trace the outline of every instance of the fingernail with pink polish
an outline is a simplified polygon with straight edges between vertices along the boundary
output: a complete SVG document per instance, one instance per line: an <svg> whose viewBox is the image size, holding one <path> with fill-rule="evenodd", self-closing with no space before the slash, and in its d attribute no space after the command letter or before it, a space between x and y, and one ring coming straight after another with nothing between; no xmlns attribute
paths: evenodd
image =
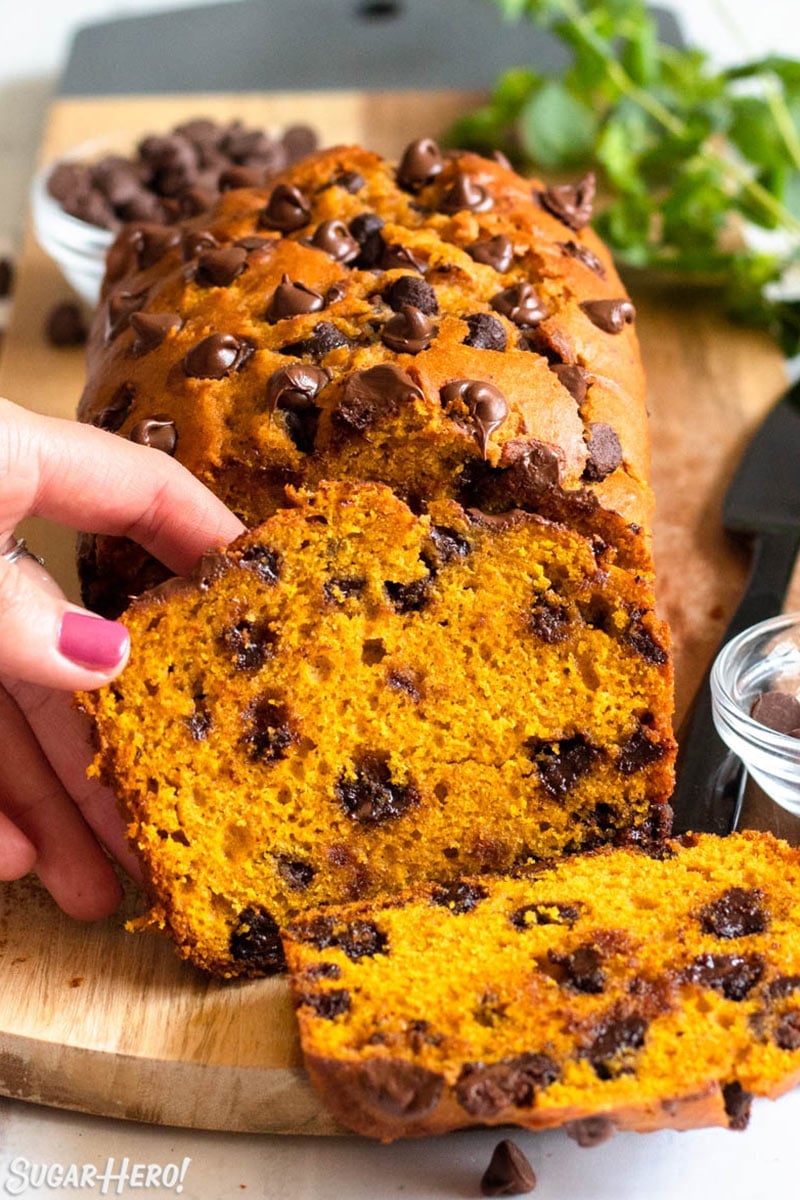
<svg viewBox="0 0 800 1200"><path fill-rule="evenodd" d="M77 612L64 613L59 632L58 649L61 654L75 663L93 670L105 671L119 666L127 651L129 640L128 630L122 623L111 621Z"/></svg>

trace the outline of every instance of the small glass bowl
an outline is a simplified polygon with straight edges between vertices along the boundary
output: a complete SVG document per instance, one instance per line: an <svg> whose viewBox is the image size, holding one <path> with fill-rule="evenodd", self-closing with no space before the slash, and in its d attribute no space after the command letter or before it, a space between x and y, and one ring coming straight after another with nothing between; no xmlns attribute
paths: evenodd
<svg viewBox="0 0 800 1200"><path fill-rule="evenodd" d="M770 619L751 627L725 645L715 660L710 677L714 723L721 738L742 761L755 782L779 805L790 812L800 814L800 739L768 728L751 717L750 711L757 697L768 690L779 690L800 696L800 612Z"/></svg>

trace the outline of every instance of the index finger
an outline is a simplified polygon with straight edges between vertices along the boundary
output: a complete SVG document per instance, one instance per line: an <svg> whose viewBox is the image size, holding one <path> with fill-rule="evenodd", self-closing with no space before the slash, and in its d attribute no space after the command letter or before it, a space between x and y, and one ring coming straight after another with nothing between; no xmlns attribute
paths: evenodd
<svg viewBox="0 0 800 1200"><path fill-rule="evenodd" d="M220 500L179 463L161 450L136 444L91 426L32 413L0 398L0 530L10 531L23 516L40 515L78 529L132 538L173 571L186 572L207 549L227 543L243 531L243 525Z"/></svg>

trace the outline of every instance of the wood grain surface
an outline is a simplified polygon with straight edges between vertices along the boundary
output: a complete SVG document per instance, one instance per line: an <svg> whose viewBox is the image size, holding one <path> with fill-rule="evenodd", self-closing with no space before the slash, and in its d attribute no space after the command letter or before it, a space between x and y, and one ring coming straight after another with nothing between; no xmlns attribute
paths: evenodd
<svg viewBox="0 0 800 1200"><path fill-rule="evenodd" d="M123 909L105 922L82 926L61 914L33 878L0 887L0 1093L64 1107L158 1123L220 1129L323 1134L340 1132L315 1097L304 1076L286 984L281 979L219 984L178 961L166 939L124 933L123 920L141 908L141 898L129 888ZM649 387L657 513L655 536L660 608L673 627L677 677L677 717L681 716L714 652L741 590L747 569L747 549L730 543L720 527L718 506L745 442L785 385L784 363L775 347L762 335L730 326L716 313L709 294L652 290L634 293ZM323 143L358 141L395 156L410 138L443 129L471 97L455 93L365 95L339 92L319 94L97 98L59 101L52 110L43 148L43 162L87 138L119 132L123 137L164 130L186 117L204 114L273 126L307 121L318 129ZM49 305L70 295L66 283L29 234L20 263L14 308L0 363L0 394L43 413L72 417L83 384L83 352L47 346L41 332ZM29 522L23 531L68 592L76 597L72 532L41 522ZM800 841L800 824L754 791L748 798L744 822ZM788 607L800 607L798 580Z"/></svg>

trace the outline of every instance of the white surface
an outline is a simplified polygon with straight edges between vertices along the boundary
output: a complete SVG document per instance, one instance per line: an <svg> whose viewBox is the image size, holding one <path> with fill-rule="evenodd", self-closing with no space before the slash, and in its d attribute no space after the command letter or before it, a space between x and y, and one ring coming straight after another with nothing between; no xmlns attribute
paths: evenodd
<svg viewBox="0 0 800 1200"><path fill-rule="evenodd" d="M479 1180L501 1131L487 1131L383 1148L358 1139L327 1140L193 1132L113 1122L0 1099L0 1200L20 1174L9 1170L20 1157L36 1164L93 1165L101 1171L110 1157L117 1172L122 1161L163 1166L190 1157L182 1195L187 1200L222 1200L240 1196L265 1200L427 1200L479 1196ZM795 1148L800 1127L800 1090L776 1104L757 1103L749 1131L743 1135L717 1130L681 1134L621 1135L594 1150L581 1150L561 1132L534 1135L513 1131L512 1136L528 1154L538 1175L537 1200L790 1200L800 1194ZM27 191L43 116L71 30L86 20L184 5L192 0L34 0L33 6L18 0L0 0L3 54L0 63L0 238L21 236ZM800 25L795 0L725 0L674 0L689 36L713 50L718 60L728 62L774 50L800 57ZM100 1187L64 1189L44 1186L16 1193L33 1199L101 1195ZM112 1186L105 1194L142 1197L175 1195L174 1189ZM747 32L742 42L722 14L726 12Z"/></svg>

